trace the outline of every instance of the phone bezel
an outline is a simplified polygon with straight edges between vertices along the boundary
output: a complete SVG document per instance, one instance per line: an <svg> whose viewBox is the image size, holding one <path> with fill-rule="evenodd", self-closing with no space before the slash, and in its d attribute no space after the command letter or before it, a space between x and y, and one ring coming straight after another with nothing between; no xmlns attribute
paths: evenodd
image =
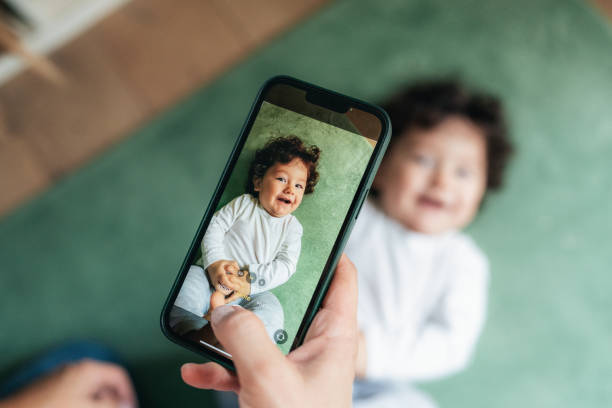
<svg viewBox="0 0 612 408"><path fill-rule="evenodd" d="M269 79L260 88L232 151L198 228L162 310L160 321L162 331L168 339L179 345L206 357L231 370L235 370L232 360L202 345L191 342L173 332L168 323L169 313L206 230L215 211L261 107L268 89L278 84L285 84L306 91L308 95L316 95L317 105L333 110L354 107L372 114L378 118L381 124L380 135L358 187L319 280L290 350L294 349L302 343L309 327L329 287L335 268L359 211L367 194L390 138L391 126L387 113L380 107L321 87L286 75L279 75Z"/></svg>

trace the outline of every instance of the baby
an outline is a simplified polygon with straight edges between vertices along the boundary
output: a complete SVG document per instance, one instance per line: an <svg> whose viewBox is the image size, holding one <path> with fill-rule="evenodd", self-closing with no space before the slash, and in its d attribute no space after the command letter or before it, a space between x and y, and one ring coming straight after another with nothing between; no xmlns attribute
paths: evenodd
<svg viewBox="0 0 612 408"><path fill-rule="evenodd" d="M250 167L247 183L247 193L235 198L215 213L202 240L202 253L201 266L195 265L191 266L175 302L171 317L171 326L180 334L203 327L214 308L220 305L234 302L252 311L260 317L271 337L284 326L283 310L277 298L269 291L287 281L296 270L301 248L302 225L292 214L300 205L304 194L312 193L318 180L317 167L320 151L317 146L306 146L298 137L288 136L270 140L262 149L257 150Z"/></svg>
<svg viewBox="0 0 612 408"><path fill-rule="evenodd" d="M493 97L469 92L454 81L418 83L395 96L385 107L392 121L393 133L389 147L373 183L371 197L365 204L345 250L359 271L359 323L361 332L356 375L360 380L355 384L354 407L395 406L430 407L435 405L430 399L405 383L438 378L459 371L467 364L484 322L489 272L487 258L470 238L461 232L476 216L486 192L501 187L503 171L512 151L499 101Z"/></svg>

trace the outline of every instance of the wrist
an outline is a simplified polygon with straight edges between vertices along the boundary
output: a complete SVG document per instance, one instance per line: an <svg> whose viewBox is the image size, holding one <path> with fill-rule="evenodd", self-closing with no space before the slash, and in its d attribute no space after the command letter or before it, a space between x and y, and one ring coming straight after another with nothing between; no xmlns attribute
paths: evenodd
<svg viewBox="0 0 612 408"><path fill-rule="evenodd" d="M216 283L217 279L217 273L218 275L217 267L221 261L218 261L211 264L206 268L205 269L205 275L207 278L211 286L215 286L214 283Z"/></svg>

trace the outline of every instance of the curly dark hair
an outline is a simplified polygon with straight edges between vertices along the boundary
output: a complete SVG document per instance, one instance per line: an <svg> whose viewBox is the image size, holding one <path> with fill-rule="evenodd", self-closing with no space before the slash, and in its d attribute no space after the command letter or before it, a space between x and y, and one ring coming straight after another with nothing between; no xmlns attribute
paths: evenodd
<svg viewBox="0 0 612 408"><path fill-rule="evenodd" d="M422 81L415 83L401 91L383 104L383 108L387 111L391 119L393 129L388 152L397 139L412 129L419 129L428 130L434 128L447 118L451 116L458 116L467 119L481 130L485 138L487 150L487 191L502 188L504 170L514 150L509 135L501 101L494 96L468 90L460 81L453 79L439 79Z"/></svg>
<svg viewBox="0 0 612 408"><path fill-rule="evenodd" d="M306 146L301 139L293 135L275 138L268 141L263 148L257 150L254 158L250 166L247 183L247 192L257 198L259 193L255 191L253 180L257 178L263 178L267 170L276 163L281 163L286 164L297 158L301 159L308 169L308 174L304 194L309 194L313 192L318 181L319 175L316 169L320 155L320 150L316 145Z"/></svg>

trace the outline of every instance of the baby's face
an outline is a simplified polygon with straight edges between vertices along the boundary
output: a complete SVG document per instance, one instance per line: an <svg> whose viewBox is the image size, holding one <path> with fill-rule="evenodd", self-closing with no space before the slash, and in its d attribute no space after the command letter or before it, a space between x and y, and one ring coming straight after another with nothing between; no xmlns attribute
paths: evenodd
<svg viewBox="0 0 612 408"><path fill-rule="evenodd" d="M282 217L291 213L296 210L301 203L307 182L308 170L303 160L296 158L285 164L277 162L267 170L263 178L258 178L253 180L254 186L254 190L258 192L259 202L268 213L275 217Z"/></svg>
<svg viewBox="0 0 612 408"><path fill-rule="evenodd" d="M450 117L431 130L413 130L398 140L383 163L376 177L375 186L380 191L380 203L386 214L400 222L406 227L418 232L429 234L435 234L462 228L469 224L477 212L486 188L487 157L485 140L481 130L468 121L459 117Z"/></svg>

